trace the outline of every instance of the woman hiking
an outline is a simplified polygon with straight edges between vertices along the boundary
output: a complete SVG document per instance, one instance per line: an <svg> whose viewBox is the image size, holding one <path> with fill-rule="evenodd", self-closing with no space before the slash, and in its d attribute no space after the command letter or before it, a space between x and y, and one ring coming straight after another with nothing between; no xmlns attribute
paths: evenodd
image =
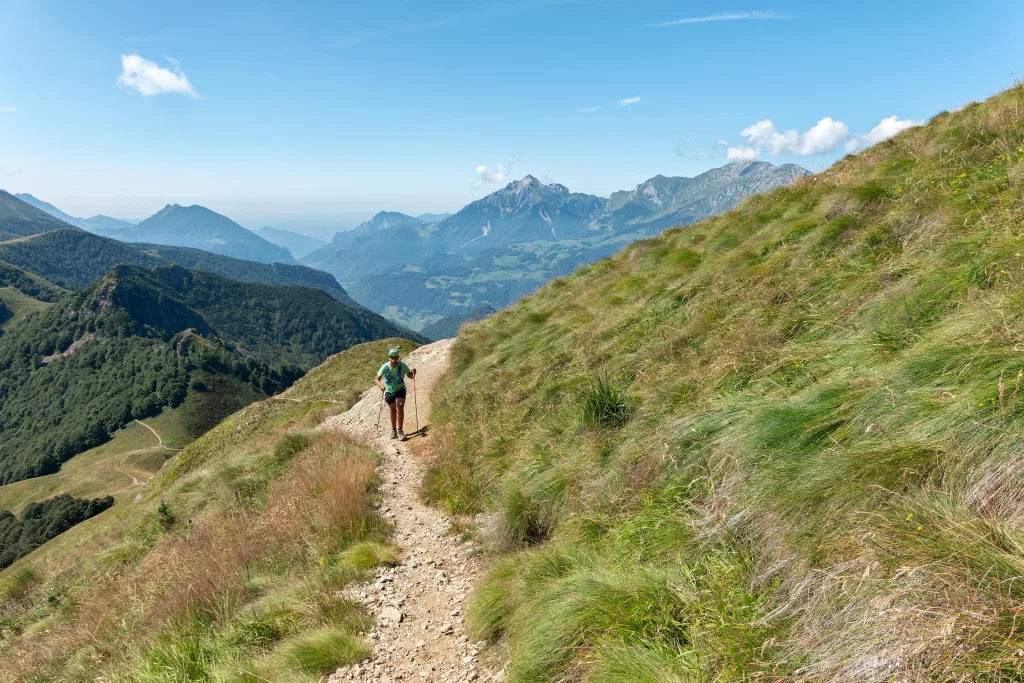
<svg viewBox="0 0 1024 683"><path fill-rule="evenodd" d="M415 369L410 370L408 366L400 360L398 347L388 350L388 361L378 371L375 381L376 385L384 392L384 400L389 407L392 428L391 439L398 438L403 441L407 438L402 428L404 423L404 410L406 395L406 389L404 381L405 376L414 378L416 373Z"/></svg>

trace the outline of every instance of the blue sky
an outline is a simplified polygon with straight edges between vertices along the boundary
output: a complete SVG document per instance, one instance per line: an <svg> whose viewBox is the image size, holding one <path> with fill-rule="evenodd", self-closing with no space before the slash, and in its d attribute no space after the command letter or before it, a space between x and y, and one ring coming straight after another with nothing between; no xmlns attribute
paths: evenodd
<svg viewBox="0 0 1024 683"><path fill-rule="evenodd" d="M252 228L265 224L317 233L348 227L383 209L412 213L452 211L526 173L602 196L657 175L692 175L735 158L755 156L776 163L795 161L815 171L888 130L991 95L1024 75L1024 3L1014 0L963 2L716 2L580 0L309 2L161 2L0 0L0 188L32 193L75 215L147 216L168 203L202 203Z"/></svg>

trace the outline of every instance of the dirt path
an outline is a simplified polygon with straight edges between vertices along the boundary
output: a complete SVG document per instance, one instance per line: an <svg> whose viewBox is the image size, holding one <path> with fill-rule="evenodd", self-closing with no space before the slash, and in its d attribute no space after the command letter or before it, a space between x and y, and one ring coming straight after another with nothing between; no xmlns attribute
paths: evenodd
<svg viewBox="0 0 1024 683"><path fill-rule="evenodd" d="M137 423L144 427L148 429L155 435L158 440L158 447L168 451L177 452L184 450L185 449L177 449L165 446L163 443L162 437L160 435L156 430L149 425L136 419Z"/></svg>
<svg viewBox="0 0 1024 683"><path fill-rule="evenodd" d="M365 605L376 616L376 625L369 635L374 651L372 658L357 665L341 668L329 677L329 683L348 681L411 681L447 682L504 680L504 674L492 672L477 659L483 644L470 642L464 631L463 618L470 589L482 570L474 542L460 543L444 514L419 502L418 491L423 472L413 453L413 445L419 453L429 448L429 436L415 435L406 443L391 440L387 409L382 412L380 436L375 433L380 400L379 390L372 388L348 412L328 419L321 428L345 432L379 448L384 455L379 471L382 482L382 514L395 525L395 541L402 557L399 567L379 569L374 580L348 589L349 597ZM418 371L418 409L421 428L427 424L432 390L447 366L452 340L444 340L418 348L403 360ZM415 430L415 409L410 381L405 427L410 436Z"/></svg>
<svg viewBox="0 0 1024 683"><path fill-rule="evenodd" d="M145 482L140 481L137 477L124 470L120 466L120 462L114 466L115 470L123 474L131 479L133 488L134 487L142 486Z"/></svg>

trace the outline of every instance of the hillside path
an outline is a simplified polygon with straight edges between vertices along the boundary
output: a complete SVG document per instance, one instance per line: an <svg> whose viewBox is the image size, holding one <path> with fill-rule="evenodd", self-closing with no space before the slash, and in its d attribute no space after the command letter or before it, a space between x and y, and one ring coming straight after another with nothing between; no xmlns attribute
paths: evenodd
<svg viewBox="0 0 1024 683"><path fill-rule="evenodd" d="M146 428L154 434L158 440L158 447L168 451L177 452L184 450L185 449L178 449L169 447L163 444L163 440L161 436L154 428L147 424L138 420L136 420L137 423Z"/></svg>
<svg viewBox="0 0 1024 683"><path fill-rule="evenodd" d="M470 589L482 572L478 545L470 541L461 543L444 514L421 503L418 494L423 470L414 453L429 452L430 437L417 434L404 443L391 440L387 406L380 414L380 434L375 433L381 393L373 386L348 412L328 419L320 428L344 432L379 449L384 456L378 471L381 479L381 512L393 525L401 560L397 568L379 568L373 581L349 587L347 595L373 613L377 622L368 637L373 647L372 659L336 670L327 682L360 681L387 683L394 681L427 681L439 683L504 680L504 672L493 673L477 658L484 644L470 642L465 632L463 619ZM446 368L453 339L422 346L402 359L417 372L420 427L426 426L434 387ZM412 381L408 382L405 430L410 436L416 429ZM376 368L368 368L369 381Z"/></svg>

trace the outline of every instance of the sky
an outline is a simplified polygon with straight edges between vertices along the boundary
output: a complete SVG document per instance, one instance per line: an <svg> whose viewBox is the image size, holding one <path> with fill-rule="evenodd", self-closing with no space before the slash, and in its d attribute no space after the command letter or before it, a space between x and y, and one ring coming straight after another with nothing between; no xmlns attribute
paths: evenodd
<svg viewBox="0 0 1024 683"><path fill-rule="evenodd" d="M152 2L92 0L0 0L0 189L33 194L76 216L146 217L169 203L202 204L254 229L264 224L323 236L351 227L379 211L452 212L526 174L579 191L606 196L656 175L693 175L739 158L798 163L814 171L903 128L1007 88L1024 75L1024 3L1016 0L882 2L578 0L289 1Z"/></svg>

